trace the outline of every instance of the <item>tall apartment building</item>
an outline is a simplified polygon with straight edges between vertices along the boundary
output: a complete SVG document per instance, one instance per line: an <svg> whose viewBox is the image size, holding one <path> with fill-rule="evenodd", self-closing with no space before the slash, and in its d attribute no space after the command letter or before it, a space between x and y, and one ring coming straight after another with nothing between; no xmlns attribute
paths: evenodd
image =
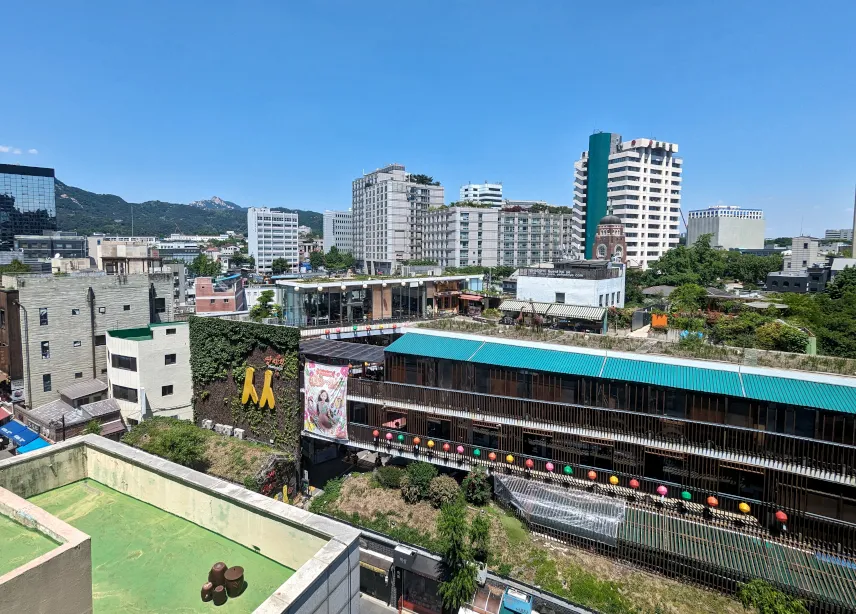
<svg viewBox="0 0 856 614"><path fill-rule="evenodd" d="M506 206L499 212L498 245L498 263L502 266L522 267L547 262L576 257L572 244L574 216L570 209L565 207L556 209L543 203L524 203L520 201L506 201Z"/></svg>
<svg viewBox="0 0 856 614"><path fill-rule="evenodd" d="M453 267L476 266L493 267L498 265L498 235L500 211L495 208L469 207L440 207L429 210L425 215L422 232L422 259L435 260L440 267Z"/></svg>
<svg viewBox="0 0 856 614"><path fill-rule="evenodd" d="M475 202L483 204L499 205L503 202L502 183L486 183L481 184L476 184L468 183L460 188L460 201L465 202Z"/></svg>
<svg viewBox="0 0 856 614"><path fill-rule="evenodd" d="M595 237L599 221L610 212L625 222L628 265L645 268L678 244L681 194L682 159L677 156L678 144L644 138L624 142L619 134L597 133L589 137L589 148L574 165L574 204L579 206L584 214L585 223L582 250L586 258L592 258Z"/></svg>
<svg viewBox="0 0 856 614"><path fill-rule="evenodd" d="M107 373L106 334L108 329L141 327L153 323L173 320L173 277L170 272L147 275L108 275L101 271L73 273L66 276L42 275L4 275L2 281L7 298L6 306L17 311L13 319L7 316L7 322L17 322L21 332L10 336L21 345L9 349L10 354L18 353L22 356L21 371L24 381L25 402L30 407L37 407L58 398L57 391L82 380L105 378Z"/></svg>
<svg viewBox="0 0 856 614"><path fill-rule="evenodd" d="M328 251L334 246L341 252L353 253L353 225L352 220L353 216L351 211L337 211L325 210L323 218L323 241L324 249Z"/></svg>
<svg viewBox="0 0 856 614"><path fill-rule="evenodd" d="M55 174L54 169L48 168L0 164L0 251L12 250L14 246L14 236L19 235L41 235L43 231L56 231Z"/></svg>
<svg viewBox="0 0 856 614"><path fill-rule="evenodd" d="M249 208L247 213L248 217L248 250L250 255L254 257L257 271L261 273L270 273L272 262L280 257L288 261L292 271L296 272L298 267L298 215L294 213L287 213L266 208Z"/></svg>
<svg viewBox="0 0 856 614"><path fill-rule="evenodd" d="M402 261L422 258L422 237L424 217L429 208L444 205L444 188L427 176L407 173L403 165L393 164L364 175L352 182L353 253L358 265L371 274L391 273L399 267Z"/></svg>
<svg viewBox="0 0 856 614"><path fill-rule="evenodd" d="M706 209L690 211L687 220L687 245L693 245L701 235L712 234L711 245L716 248L727 249L760 249L764 248L765 228L765 223L763 211L758 209L744 209L734 206L713 206Z"/></svg>
<svg viewBox="0 0 856 614"><path fill-rule="evenodd" d="M827 229L825 232L824 239L826 240L853 241L853 236L854 228L844 228L842 229Z"/></svg>

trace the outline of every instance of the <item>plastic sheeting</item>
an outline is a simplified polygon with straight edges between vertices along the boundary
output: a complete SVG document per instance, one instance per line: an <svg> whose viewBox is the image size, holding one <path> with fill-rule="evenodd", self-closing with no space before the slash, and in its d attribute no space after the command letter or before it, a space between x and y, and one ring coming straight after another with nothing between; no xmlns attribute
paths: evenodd
<svg viewBox="0 0 856 614"><path fill-rule="evenodd" d="M495 494L501 501L515 509L530 523L564 533L586 538L613 546L617 544L618 532L625 519L625 503L623 499L607 497L582 491L572 490L515 476L495 474Z"/></svg>

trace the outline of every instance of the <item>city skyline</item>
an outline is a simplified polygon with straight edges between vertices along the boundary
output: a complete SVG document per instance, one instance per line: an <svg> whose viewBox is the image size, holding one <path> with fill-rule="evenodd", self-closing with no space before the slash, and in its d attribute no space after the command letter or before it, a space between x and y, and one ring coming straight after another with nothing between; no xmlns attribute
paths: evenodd
<svg viewBox="0 0 856 614"><path fill-rule="evenodd" d="M855 85L839 76L851 73L856 54L847 43L846 16L856 10L848 3L831 3L810 12L787 2L772 16L759 7L732 4L661 11L630 5L619 11L544 3L537 14L521 5L472 3L429 13L407 6L386 14L340 4L326 12L314 7L200 11L190 4L164 9L170 20L136 7L71 9L60 4L37 16L25 3L10 8L9 20L41 24L39 45L30 44L26 27L10 31L10 47L20 50L22 61L7 69L22 95L3 100L4 115L19 118L0 129L0 162L54 167L64 182L138 202L151 199L186 203L215 193L244 206L281 206L316 210L347 209L352 178L394 162L433 176L449 189L448 202L468 181L502 181L508 199L539 199L570 206L573 196L573 165L594 129L678 142L687 158L684 211L722 204L766 210L770 237L851 225L854 155L846 145L856 133L851 104ZM437 93L423 100L376 87L388 74L441 80ZM417 18L421 28L438 36L428 52L395 44L394 25ZM49 64L75 96L53 96L57 84L24 67ZM473 20L510 44L494 45L464 35ZM816 142L822 128L837 134L806 155L794 155L794 145ZM69 47L57 34L67 28L88 43ZM478 83L500 82L502 96L484 97ZM628 61L622 39L633 45L643 64ZM646 71L643 66L672 66L667 74ZM145 39L145 45L127 47L130 39Z"/></svg>

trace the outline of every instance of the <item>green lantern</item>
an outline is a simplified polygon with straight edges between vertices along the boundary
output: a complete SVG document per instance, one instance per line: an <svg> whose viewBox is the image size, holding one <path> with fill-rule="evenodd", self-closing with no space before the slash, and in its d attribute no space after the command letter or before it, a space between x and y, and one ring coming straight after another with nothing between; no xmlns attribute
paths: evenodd
<svg viewBox="0 0 856 614"><path fill-rule="evenodd" d="M681 498L686 501L688 501L692 499L691 493L687 491L683 491L681 494Z"/></svg>
<svg viewBox="0 0 856 614"><path fill-rule="evenodd" d="M480 457L481 456L481 452L480 449L474 449L473 451L473 455L476 457Z"/></svg>
<svg viewBox="0 0 856 614"><path fill-rule="evenodd" d="M567 475L571 475L573 474L573 470L571 466L567 465L565 467L564 465L563 472Z"/></svg>
<svg viewBox="0 0 856 614"><path fill-rule="evenodd" d="M353 325L352 329L354 333L355 332L356 332L358 327L356 326L358 325Z"/></svg>
<svg viewBox="0 0 856 614"><path fill-rule="evenodd" d="M405 439L404 435L403 434L399 434L397 437L397 439L399 442L403 442Z"/></svg>

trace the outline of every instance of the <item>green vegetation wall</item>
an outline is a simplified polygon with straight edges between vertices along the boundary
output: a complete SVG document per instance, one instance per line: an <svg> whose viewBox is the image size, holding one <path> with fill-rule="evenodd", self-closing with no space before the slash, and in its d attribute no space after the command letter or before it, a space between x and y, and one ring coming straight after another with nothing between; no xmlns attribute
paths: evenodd
<svg viewBox="0 0 856 614"><path fill-rule="evenodd" d="M247 437L273 445L297 457L303 410L300 405L298 363L299 329L214 318L191 317L189 322L192 376L194 391L194 421L199 424L206 419L244 429ZM260 400L262 395L266 370L272 370L271 388L275 399L275 408L261 407L251 399L245 404L241 400L247 366L255 369L254 385Z"/></svg>

